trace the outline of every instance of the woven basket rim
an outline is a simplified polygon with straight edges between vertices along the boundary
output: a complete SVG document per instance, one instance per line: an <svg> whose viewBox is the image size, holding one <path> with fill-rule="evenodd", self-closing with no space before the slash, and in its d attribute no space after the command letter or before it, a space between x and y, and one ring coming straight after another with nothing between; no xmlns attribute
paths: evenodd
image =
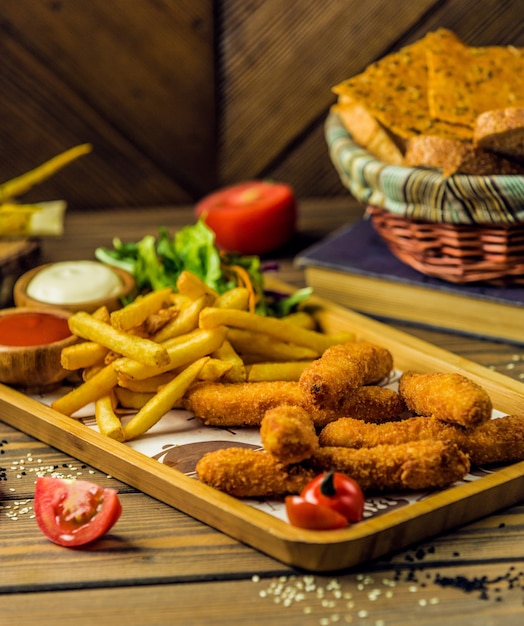
<svg viewBox="0 0 524 626"><path fill-rule="evenodd" d="M480 282L500 284L524 283L524 224L509 228L505 227L434 224L412 220L399 216L379 207L368 206L365 213L371 220L375 229L391 252L400 260L423 274L455 283L465 283Z"/></svg>
<svg viewBox="0 0 524 626"><path fill-rule="evenodd" d="M331 160L337 171L342 183L355 198L363 203L379 207L399 216L431 223L441 223L471 225L503 225L524 224L524 176L512 175L475 176L462 174L445 177L437 170L391 165L379 160L368 151L356 144L336 113L330 110L325 123L325 136Z"/></svg>

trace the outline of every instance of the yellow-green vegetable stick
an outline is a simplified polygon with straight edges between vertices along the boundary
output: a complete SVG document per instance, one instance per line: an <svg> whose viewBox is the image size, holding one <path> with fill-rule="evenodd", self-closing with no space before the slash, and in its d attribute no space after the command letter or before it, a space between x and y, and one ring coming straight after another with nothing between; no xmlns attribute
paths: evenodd
<svg viewBox="0 0 524 626"><path fill-rule="evenodd" d="M35 168L23 174L0 185L0 203L12 199L28 191L34 186L49 178L61 169L84 154L91 152L92 148L91 144L81 144L70 149L54 157Z"/></svg>

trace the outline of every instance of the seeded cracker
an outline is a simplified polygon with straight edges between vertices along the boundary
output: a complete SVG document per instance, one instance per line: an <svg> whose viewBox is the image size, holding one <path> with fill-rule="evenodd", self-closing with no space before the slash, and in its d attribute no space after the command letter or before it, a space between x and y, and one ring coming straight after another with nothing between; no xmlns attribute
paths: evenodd
<svg viewBox="0 0 524 626"><path fill-rule="evenodd" d="M427 48L428 77L428 97L431 116L435 119L452 124L474 127L477 116L486 111L503 108L524 106L524 48L496 46L470 47L457 40L451 39L445 43L437 41L436 45Z"/></svg>
<svg viewBox="0 0 524 626"><path fill-rule="evenodd" d="M471 139L472 133L471 128L453 125L445 122L431 120L428 99L428 76L426 54L433 46L444 47L453 42L460 42L455 34L445 29L440 29L388 56L367 67L364 72L341 83L333 88L334 93L347 96L360 103L388 129L405 140L420 134L437 134L444 137L459 139Z"/></svg>

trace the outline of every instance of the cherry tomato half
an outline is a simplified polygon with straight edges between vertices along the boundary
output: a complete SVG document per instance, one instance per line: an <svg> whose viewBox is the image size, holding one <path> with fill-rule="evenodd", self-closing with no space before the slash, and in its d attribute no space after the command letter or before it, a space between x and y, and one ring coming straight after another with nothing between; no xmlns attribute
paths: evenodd
<svg viewBox="0 0 524 626"><path fill-rule="evenodd" d="M101 537L109 531L119 518L122 510L121 504L116 489L103 488L89 481L64 479L51 477L38 477L36 483L34 505L34 509L37 522L43 533L52 541L57 544L70 547L83 545Z"/></svg>
<svg viewBox="0 0 524 626"><path fill-rule="evenodd" d="M295 228L297 213L295 197L292 188L285 184L266 181L249 181L221 189L202 199L195 207L196 215L201 218L214 233L217 246L224 251L250 255L259 255L272 251L284 244L291 236Z"/></svg>
<svg viewBox="0 0 524 626"><path fill-rule="evenodd" d="M287 496L285 499L286 510L288 518L291 524L297 527L312 530L332 530L342 528L348 525L347 519L341 514L331 508L306 501L302 496Z"/></svg>
<svg viewBox="0 0 524 626"><path fill-rule="evenodd" d="M362 491L358 483L348 476L342 473L336 472L328 472L315 477L303 490L300 495L308 502L326 507L334 510L341 514L350 522L357 522L361 520L363 515L365 499Z"/></svg>

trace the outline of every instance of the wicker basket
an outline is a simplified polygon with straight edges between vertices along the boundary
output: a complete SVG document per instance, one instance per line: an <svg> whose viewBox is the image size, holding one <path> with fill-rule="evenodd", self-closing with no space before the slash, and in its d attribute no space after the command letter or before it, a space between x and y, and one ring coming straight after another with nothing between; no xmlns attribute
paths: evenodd
<svg viewBox="0 0 524 626"><path fill-rule="evenodd" d="M343 183L353 196L367 205L367 212L375 228L393 254L403 262L424 274L455 283L485 282L501 284L524 283L524 176L475 176L457 175L446 178L437 171L388 165L378 160L354 142L336 115L331 112L326 122L326 138L331 158Z"/></svg>
<svg viewBox="0 0 524 626"><path fill-rule="evenodd" d="M505 227L462 226L443 224L433 224L406 219L380 208L370 206L366 210L375 228L393 254L402 261L423 274L443 279L453 283L486 282L499 284L524 283L524 225Z"/></svg>

